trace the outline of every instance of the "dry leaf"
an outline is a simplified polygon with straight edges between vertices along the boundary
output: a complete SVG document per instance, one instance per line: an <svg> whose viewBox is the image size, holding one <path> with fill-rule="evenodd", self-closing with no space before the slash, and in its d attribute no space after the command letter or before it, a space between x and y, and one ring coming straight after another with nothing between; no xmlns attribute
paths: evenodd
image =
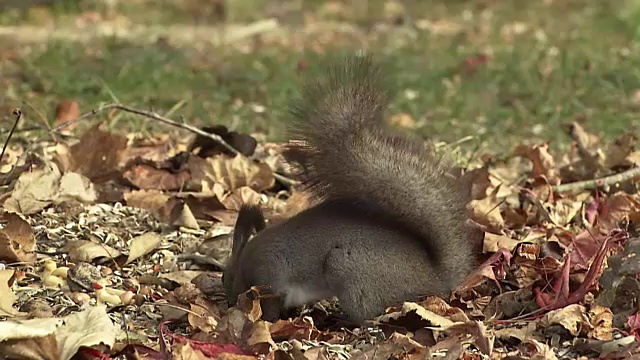
<svg viewBox="0 0 640 360"><path fill-rule="evenodd" d="M2 347L9 340L12 348L16 346L25 351L31 351L28 349L44 349L50 352L44 353L49 358L52 354L56 360L70 360L76 353L80 347L97 345L102 343L110 347L115 344L116 329L107 314L105 306L94 306L80 312L69 315L63 318L56 318L21 320L10 320L0 323L0 352L4 353ZM55 337L55 341L49 337Z"/></svg>
<svg viewBox="0 0 640 360"><path fill-rule="evenodd" d="M533 163L533 173L534 177L544 177L551 185L558 185L560 182L559 173L553 158L548 151L548 144L541 145L537 144L532 146L521 145L517 147L514 154L528 158Z"/></svg>
<svg viewBox="0 0 640 360"><path fill-rule="evenodd" d="M16 262L24 262L30 264L34 263L36 259L34 252L36 243L33 231L29 223L17 214L6 212L2 216L7 223L5 227L0 232L0 260L11 263Z"/></svg>
<svg viewBox="0 0 640 360"><path fill-rule="evenodd" d="M626 167L632 165L627 160L628 156L635 150L635 145L637 138L635 134L625 132L616 140L609 144L605 153L605 159L604 166L609 169L622 166Z"/></svg>
<svg viewBox="0 0 640 360"><path fill-rule="evenodd" d="M64 247L64 251L67 251L71 260L76 263L85 262L89 263L98 258L105 258L116 259L122 254L117 250L99 241L79 240L69 240Z"/></svg>
<svg viewBox="0 0 640 360"><path fill-rule="evenodd" d="M55 112L55 118L53 124L54 127L57 127L80 116L80 111L78 103L74 101L69 99L65 99L59 103L56 107ZM64 130L68 131L72 130L81 123L78 121L65 127Z"/></svg>
<svg viewBox="0 0 640 360"><path fill-rule="evenodd" d="M483 253L496 252L501 248L505 248L509 250L509 251L513 251L516 247L522 240L516 240L504 235L499 235L491 233L486 232L485 234L483 246Z"/></svg>
<svg viewBox="0 0 640 360"><path fill-rule="evenodd" d="M0 316L15 316L18 312L13 306L17 298L12 289L11 290L11 285L13 282L13 277L15 273L15 270L0 270ZM0 330L0 341L2 341L2 335Z"/></svg>
<svg viewBox="0 0 640 360"><path fill-rule="evenodd" d="M234 190L228 195L221 200L221 203L229 210L239 211L241 206L244 204L249 204L256 205L262 203L262 195L251 188L247 186L245 186Z"/></svg>
<svg viewBox="0 0 640 360"><path fill-rule="evenodd" d="M542 342L532 339L528 339L520 344L518 347L525 356L532 360L557 360L554 350L549 346Z"/></svg>
<svg viewBox="0 0 640 360"><path fill-rule="evenodd" d="M196 157L190 157L188 165L193 177L195 183L201 184L203 191L207 189L213 189L214 184L221 184L226 191L231 191L244 186L248 186L259 192L269 189L275 184L275 179L272 171L270 167L263 163L257 163L245 157L239 155L232 158L222 155L218 155L204 160Z"/></svg>
<svg viewBox="0 0 640 360"><path fill-rule="evenodd" d="M91 181L86 177L80 174L72 172L66 172L60 179L58 191L54 200L55 205L67 201L78 201L85 204L94 203L97 199L97 194Z"/></svg>
<svg viewBox="0 0 640 360"><path fill-rule="evenodd" d="M246 334L247 336L245 340L246 344L250 347L253 352L260 354L267 354L271 347L275 347L276 345L271 336L269 329L270 326L268 322L262 320L258 320L253 323L249 332Z"/></svg>
<svg viewBox="0 0 640 360"><path fill-rule="evenodd" d="M37 169L29 173L25 172L19 178L10 198L5 201L4 206L7 210L23 214L28 215L38 212L53 203L58 204L65 201L75 200L86 203L93 203L97 198L93 185L83 176L79 174L68 172L62 175L55 163L49 163L42 169Z"/></svg>
<svg viewBox="0 0 640 360"><path fill-rule="evenodd" d="M204 273L204 271L198 270L181 270L177 271L173 271L168 273L162 273L157 276L174 282L180 285L184 285L190 283L196 277Z"/></svg>
<svg viewBox="0 0 640 360"><path fill-rule="evenodd" d="M191 311L188 315L188 320L190 325L204 332L208 333L212 333L215 329L218 323L213 314L205 307L200 305L194 304L190 304L190 309Z"/></svg>
<svg viewBox="0 0 640 360"><path fill-rule="evenodd" d="M548 312L541 320L541 326L547 327L556 324L560 325L566 329L572 336L577 336L581 333L590 331L592 327L586 314L586 310L584 306L579 304L572 304L560 309Z"/></svg>
<svg viewBox="0 0 640 360"><path fill-rule="evenodd" d="M554 225L561 227L567 226L580 212L582 208L582 201L575 201L568 199L562 199L553 203L549 203L545 204L542 208L548 212L546 216L551 220Z"/></svg>
<svg viewBox="0 0 640 360"><path fill-rule="evenodd" d="M191 179L191 174L188 170L172 171L162 168L157 168L150 164L139 164L128 169L123 173L123 177L132 184L139 189L146 190L151 190L174 191L183 189L187 181Z"/></svg>
<svg viewBox="0 0 640 360"><path fill-rule="evenodd" d="M212 359L203 354L202 351L195 349L187 342L183 342L181 343L177 343L173 346L171 351L172 359L177 360L208 360Z"/></svg>
<svg viewBox="0 0 640 360"><path fill-rule="evenodd" d="M491 231L495 233L501 233L504 228L504 220L500 211L500 202L497 197L500 187L496 187L490 195L483 199L479 200L472 200L467 207L471 209L472 213L471 218L478 223L487 227Z"/></svg>
<svg viewBox="0 0 640 360"><path fill-rule="evenodd" d="M80 173L88 178L94 183L101 183L117 177L119 174L118 166L122 155L127 143L126 137L101 130L100 127L101 123L99 123L89 129L81 136L80 141L69 148L69 161L70 167L66 170Z"/></svg>
<svg viewBox="0 0 640 360"><path fill-rule="evenodd" d="M129 255L127 259L126 264L128 264L137 259L149 253L159 246L162 241L162 237L156 233L149 232L131 239Z"/></svg>
<svg viewBox="0 0 640 360"><path fill-rule="evenodd" d="M5 201L4 206L7 210L27 215L35 213L41 210L51 204L56 195L61 174L58 168L55 164L50 164L44 168L23 173L18 179L10 198Z"/></svg>
<svg viewBox="0 0 640 360"><path fill-rule="evenodd" d="M453 325L454 322L446 318L426 309L417 303L411 302L405 302L400 311L393 312L379 317L375 320L375 323L380 324L389 323L398 324L398 323L402 324L405 317L417 315L419 319L424 321L424 326L445 329Z"/></svg>
<svg viewBox="0 0 640 360"><path fill-rule="evenodd" d="M589 330L588 337L600 340L604 340L608 341L613 340L613 314L610 308L596 305L592 305L588 315L589 315L590 323L592 326L592 330Z"/></svg>

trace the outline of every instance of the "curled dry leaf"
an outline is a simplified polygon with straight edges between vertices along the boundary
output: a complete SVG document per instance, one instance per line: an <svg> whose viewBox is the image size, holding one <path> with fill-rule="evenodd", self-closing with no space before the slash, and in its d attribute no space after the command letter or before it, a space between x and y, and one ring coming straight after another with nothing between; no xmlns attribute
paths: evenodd
<svg viewBox="0 0 640 360"><path fill-rule="evenodd" d="M5 201L4 205L5 209L26 215L36 213L51 204L56 195L57 189L61 176L60 172L55 164L50 164L43 168L23 173L18 179L10 198Z"/></svg>
<svg viewBox="0 0 640 360"><path fill-rule="evenodd" d="M533 173L534 177L544 177L550 184L557 185L560 183L559 173L554 160L550 153L548 151L548 144L536 144L531 146L523 145L518 146L515 151L515 154L521 156L528 158L533 163Z"/></svg>
<svg viewBox="0 0 640 360"><path fill-rule="evenodd" d="M483 246L483 253L495 252L499 250L500 248L504 248L512 252L516 247L522 240L516 240L504 235L500 235L489 233L485 233L484 241Z"/></svg>
<svg viewBox="0 0 640 360"><path fill-rule="evenodd" d="M165 168L158 168L151 164L139 164L131 167L123 173L123 177L132 184L139 189L148 190L175 191L183 189L187 181L191 179L191 175L189 171L185 169L176 171L172 171Z"/></svg>
<svg viewBox="0 0 640 360"><path fill-rule="evenodd" d="M262 320L259 320L252 323L250 331L245 332L245 338L243 343L246 343L253 353L262 354L268 354L271 348L276 346L276 345L271 336L270 331L270 323Z"/></svg>
<svg viewBox="0 0 640 360"><path fill-rule="evenodd" d="M262 195L251 188L252 187L244 186L234 190L226 196L221 200L226 209L231 210L239 211L241 206L244 204L260 204L262 199Z"/></svg>
<svg viewBox="0 0 640 360"><path fill-rule="evenodd" d="M380 324L400 325L405 327L409 330L415 327L408 324L421 324L417 327L428 327L439 328L443 330L452 326L454 322L445 317L444 317L426 309L417 303L411 302L405 302L400 311L396 311L379 317L375 320L375 323Z"/></svg>
<svg viewBox="0 0 640 360"><path fill-rule="evenodd" d="M77 172L85 176L95 183L101 183L117 177L119 174L118 166L122 155L127 143L126 137L105 131L100 129L101 122L89 129L81 136L80 141L69 148L69 168L64 170Z"/></svg>
<svg viewBox="0 0 640 360"><path fill-rule="evenodd" d="M15 262L22 262L31 264L35 262L36 256L34 253L36 242L33 230L29 223L19 215L14 213L5 212L1 217L7 222L4 228L0 230L0 261L5 261L10 263Z"/></svg>
<svg viewBox="0 0 640 360"><path fill-rule="evenodd" d="M74 101L69 99L65 99L60 102L56 107L55 112L55 118L53 124L54 128L55 127L59 126L80 116L80 111L78 103ZM79 121L65 127L64 130L71 131L81 123Z"/></svg>
<svg viewBox="0 0 640 360"><path fill-rule="evenodd" d="M171 352L172 356L172 359L177 360L209 360L210 358L204 354L201 350L193 348L189 342L183 342L174 344Z"/></svg>
<svg viewBox="0 0 640 360"><path fill-rule="evenodd" d="M626 167L634 165L628 161L628 158L635 149L635 145L638 139L636 135L628 132L625 132L617 139L609 144L605 152L605 159L604 166L609 169L617 167Z"/></svg>
<svg viewBox="0 0 640 360"><path fill-rule="evenodd" d="M196 218L188 204L184 200L177 197L172 197L157 190L135 190L124 194L124 198L128 206L145 209L155 216L159 220L171 225L180 226L198 230L199 228Z"/></svg>
<svg viewBox="0 0 640 360"><path fill-rule="evenodd" d="M146 233L131 239L129 255L127 259L126 264L128 264L137 259L149 253L155 249L160 245L162 241L162 237L155 233Z"/></svg>
<svg viewBox="0 0 640 360"><path fill-rule="evenodd" d="M531 359L542 360L557 360L557 357L554 352L553 349L544 343L533 339L528 339L520 344L518 347L523 355L527 356Z"/></svg>
<svg viewBox="0 0 640 360"><path fill-rule="evenodd" d="M0 316L15 316L18 312L13 306L17 298L11 287L14 281L15 270L8 270L0 270ZM2 341L1 336L0 337L0 341Z"/></svg>
<svg viewBox="0 0 640 360"><path fill-rule="evenodd" d="M275 179L272 170L267 164L254 162L250 159L239 155L232 158L222 155L218 155L204 160L196 157L190 157L189 162L189 168L192 172L194 182L201 184L202 190L213 189L214 184L221 184L226 191L230 191L244 186L248 186L259 192L269 189L275 184Z"/></svg>
<svg viewBox="0 0 640 360"><path fill-rule="evenodd" d="M26 320L10 320L0 323L0 353L7 354L11 351L18 351L17 358L23 358L29 354L33 354L32 349L38 349L35 351L42 351L43 358L51 359L69 360L74 356L80 347L97 345L102 343L110 347L115 343L116 330L108 315L104 306L94 306L80 312L69 315L63 318L34 319Z"/></svg>
<svg viewBox="0 0 640 360"><path fill-rule="evenodd" d="M203 127L202 130L208 133L219 135L225 142L245 156L251 156L254 152L258 143L255 138L249 135L231 131L225 125L217 125L210 127ZM213 155L223 153L221 154L234 155L228 150L222 146L218 142L200 135L197 135L189 146L188 151L196 153L201 157L205 158Z"/></svg>
<svg viewBox="0 0 640 360"><path fill-rule="evenodd" d="M544 316L541 321L541 325L545 327L556 324L561 326L567 330L573 336L577 336L582 333L585 333L592 330L591 324L587 316L585 306L578 304L572 304L560 309L551 311Z"/></svg>
<svg viewBox="0 0 640 360"><path fill-rule="evenodd" d="M84 240L69 240L62 249L67 252L71 260L76 263L84 263L82 262L91 263L94 259L103 258L115 259L122 255L121 252L103 243L96 239L96 241Z"/></svg>
<svg viewBox="0 0 640 360"><path fill-rule="evenodd" d="M608 197L604 203L597 217L597 228L602 232L606 234L619 227L619 223L626 218L632 213L639 212L640 210L640 201L631 195L619 192Z"/></svg>
<svg viewBox="0 0 640 360"><path fill-rule="evenodd" d="M190 325L204 332L208 333L212 333L215 329L218 323L213 314L205 307L200 305L194 304L190 304L190 309L191 311L188 315L188 320Z"/></svg>
<svg viewBox="0 0 640 360"><path fill-rule="evenodd" d="M92 184L88 179L81 175L76 173L68 172L63 175L60 172L56 164L50 163L43 168L21 174L12 193L10 198L5 201L4 206L7 210L23 214L28 215L38 212L53 203L57 204L66 201L75 200L86 203L92 203L98 198Z"/></svg>
<svg viewBox="0 0 640 360"><path fill-rule="evenodd" d="M600 340L613 340L613 314L610 308L596 305L592 305L590 310L588 314L591 326L592 326L591 330L588 333L588 337Z"/></svg>
<svg viewBox="0 0 640 360"><path fill-rule="evenodd" d="M539 208L539 211L546 211L545 218L547 218L555 225L561 227L567 226L580 212L582 208L582 201L576 201L569 199L562 199L553 203L549 203Z"/></svg>
<svg viewBox="0 0 640 360"><path fill-rule="evenodd" d="M471 218L478 223L487 227L488 230L494 233L499 234L503 233L504 225L504 220L501 214L500 206L501 202L496 198L500 188L498 185L490 195L483 199L479 200L473 200L466 206L472 210Z"/></svg>

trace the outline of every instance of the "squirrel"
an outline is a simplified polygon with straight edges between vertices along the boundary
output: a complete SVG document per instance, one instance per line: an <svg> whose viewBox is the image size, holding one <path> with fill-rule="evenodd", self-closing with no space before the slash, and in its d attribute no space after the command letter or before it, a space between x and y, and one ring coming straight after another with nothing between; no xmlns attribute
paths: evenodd
<svg viewBox="0 0 640 360"><path fill-rule="evenodd" d="M479 236L478 230L467 222L466 204L467 198L459 180L451 175L451 166L420 139L408 134L393 131L385 126L384 115L389 98L381 71L369 56L353 56L330 67L326 78L314 81L303 87L301 99L292 108L291 141L283 155L302 170L305 189L317 200L317 204L276 225L267 227L259 206L242 205L234 229L233 248L222 278L228 302L234 305L238 295L255 286L268 286L271 295L262 299L263 320L274 321L291 308L336 296L348 320L360 324L383 313L386 308L425 295L448 295L477 265L472 241Z"/></svg>

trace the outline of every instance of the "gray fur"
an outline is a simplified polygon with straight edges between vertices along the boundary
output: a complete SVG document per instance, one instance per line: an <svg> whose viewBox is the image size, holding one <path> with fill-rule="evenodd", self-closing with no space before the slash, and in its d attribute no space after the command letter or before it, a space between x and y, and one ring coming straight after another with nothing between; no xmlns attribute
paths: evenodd
<svg viewBox="0 0 640 360"><path fill-rule="evenodd" d="M422 141L409 135L393 132L385 127L383 120L387 99L380 72L367 57L354 57L330 69L328 78L306 85L301 101L293 108L292 140L302 140L303 145L292 145L286 154L290 160L301 165L308 190L323 202L319 205L296 215L287 221L259 232L236 256L237 263L227 270L235 275L228 294L230 301L253 285L269 285L280 300L269 304L265 310L266 320L274 320L284 308L337 295L342 307L352 321L359 323L383 312L384 308L421 295L447 295L472 270L475 263L472 240L476 235L465 223L466 218L464 196L455 180L447 175L449 165L427 148ZM235 231L245 231L237 223Z"/></svg>

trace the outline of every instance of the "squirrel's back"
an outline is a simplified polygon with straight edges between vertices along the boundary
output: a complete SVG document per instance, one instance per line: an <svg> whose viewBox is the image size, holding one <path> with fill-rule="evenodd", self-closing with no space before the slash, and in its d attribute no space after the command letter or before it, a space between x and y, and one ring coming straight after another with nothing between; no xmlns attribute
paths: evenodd
<svg viewBox="0 0 640 360"><path fill-rule="evenodd" d="M293 121L290 134L293 141L285 155L304 170L305 183L312 194L323 200L338 200L356 203L360 206L370 206L396 220L405 229L399 229L416 235L424 245L430 257L451 283L457 285L474 267L472 235L466 224L465 198L457 182L449 174L450 166L419 139L410 135L391 131L383 122L388 99L382 74L369 57L355 56L330 68L327 77L308 84L303 90L302 98L293 108Z"/></svg>

